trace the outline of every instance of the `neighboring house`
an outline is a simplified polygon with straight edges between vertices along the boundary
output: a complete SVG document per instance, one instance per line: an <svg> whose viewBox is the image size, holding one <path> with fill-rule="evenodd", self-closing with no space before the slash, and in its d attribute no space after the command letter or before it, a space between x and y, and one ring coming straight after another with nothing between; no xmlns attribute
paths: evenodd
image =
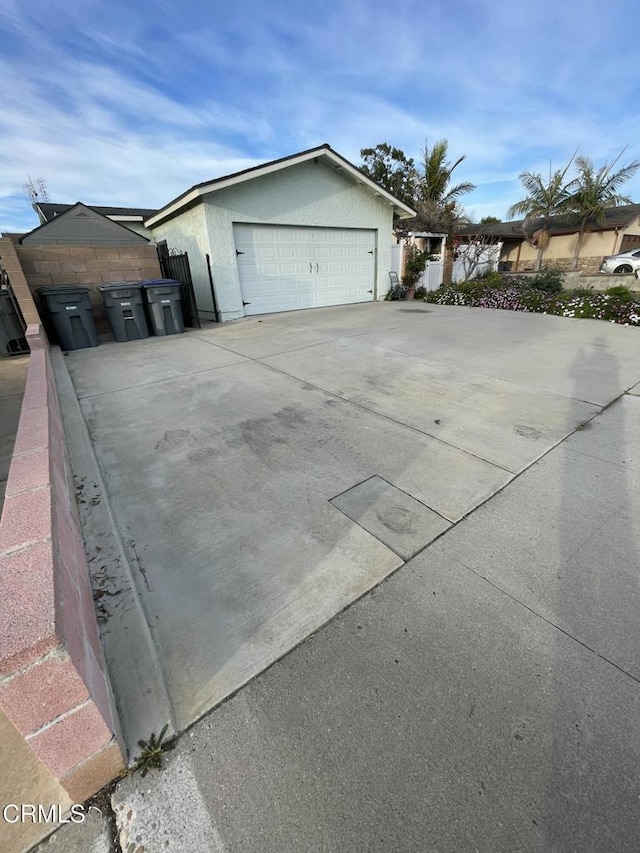
<svg viewBox="0 0 640 853"><path fill-rule="evenodd" d="M394 213L399 218L415 217L414 211L372 181L327 144L194 186L144 221L156 242L166 241L169 248L188 252L199 312L203 317L214 318L213 291L222 321L249 315L383 299L388 290Z"/></svg>
<svg viewBox="0 0 640 853"><path fill-rule="evenodd" d="M156 209L120 207L90 206L92 210L148 239L152 239L151 233L144 225L144 221L155 213ZM45 224L71 209L75 205L36 202L33 206L39 218L41 224Z"/></svg>
<svg viewBox="0 0 640 853"><path fill-rule="evenodd" d="M604 256L619 253L640 245L640 205L634 204L609 209L606 213L604 222L588 224L582 243L578 260L578 270L585 273L597 273ZM538 241L542 226L542 221L527 223L523 220L500 223L461 226L456 233L456 243L470 243L477 237L488 243L501 243L499 262L503 270L524 271L533 269L538 251ZM546 226L549 236L542 260L543 265L564 270L570 269L578 235L579 223L567 217L552 217Z"/></svg>
<svg viewBox="0 0 640 853"><path fill-rule="evenodd" d="M77 245L98 243L104 246L148 245L149 239L99 212L99 209L78 202L73 205L65 205L56 214L39 226L20 238L20 244L25 245Z"/></svg>

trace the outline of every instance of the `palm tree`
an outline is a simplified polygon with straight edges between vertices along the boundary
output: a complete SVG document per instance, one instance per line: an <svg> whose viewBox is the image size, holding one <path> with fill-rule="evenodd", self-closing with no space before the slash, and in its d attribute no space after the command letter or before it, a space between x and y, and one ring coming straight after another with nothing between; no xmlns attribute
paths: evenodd
<svg viewBox="0 0 640 853"><path fill-rule="evenodd" d="M448 143L446 139L438 140L429 150L428 142L425 143L422 166L416 186L416 206L422 225L428 230L451 234L456 224L462 220L462 210L459 203L460 196L473 191L476 185L467 181L451 186L452 173L465 159L465 154L452 163L447 161Z"/></svg>
<svg viewBox="0 0 640 853"><path fill-rule="evenodd" d="M459 201L461 196L474 190L476 185L467 181L452 185L451 181L453 172L465 159L464 155L452 163L447 160L448 142L445 138L436 142L429 150L428 140L424 147L422 167L419 172L415 190L416 196L415 206L419 224L425 231L445 234L447 238L444 244L444 282L449 283L451 279L453 260L453 235L457 226L467 221Z"/></svg>
<svg viewBox="0 0 640 853"><path fill-rule="evenodd" d="M566 210L569 199L568 183L566 181L566 174L576 154L574 154L565 168L557 170L552 173L550 167L549 178L546 182L539 173L524 171L519 175L519 179L527 193L525 198L511 206L507 213L507 217L521 216L525 218L522 227L528 240L536 237L537 253L534 269L539 270L542 264L543 255L548 242L548 224L550 219L561 214ZM535 222L540 224L531 237L527 237L527 229Z"/></svg>
<svg viewBox="0 0 640 853"><path fill-rule="evenodd" d="M568 187L569 193L568 206L578 216L580 225L571 265L572 271L577 269L580 251L586 229L589 224L600 224L604 222L607 209L632 203L630 198L619 194L618 189L633 176L640 167L640 161L633 161L615 172L612 171L625 149L610 163L606 163L596 171L593 162L588 158L579 156L576 160L577 175Z"/></svg>

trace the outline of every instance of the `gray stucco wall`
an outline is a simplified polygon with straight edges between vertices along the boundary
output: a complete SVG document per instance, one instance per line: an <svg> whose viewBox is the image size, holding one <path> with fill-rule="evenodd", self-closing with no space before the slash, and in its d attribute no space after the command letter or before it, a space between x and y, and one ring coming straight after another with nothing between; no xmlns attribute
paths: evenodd
<svg viewBox="0 0 640 853"><path fill-rule="evenodd" d="M319 158L317 162L312 161L283 169L210 194L202 204L153 229L154 240L166 239L169 245L186 249L189 253L199 309L205 317L212 316L210 289L205 264L204 276L195 274L196 254L209 254L216 293L223 321L243 317L242 302L233 235L233 222L260 223L322 227L374 229L377 233L377 256L375 298L382 298L388 289L388 272L390 268L393 213L391 205L345 175L334 170Z"/></svg>
<svg viewBox="0 0 640 853"><path fill-rule="evenodd" d="M121 221L119 224L127 228L137 234L144 237L148 240L153 240L153 236L151 231L145 227L142 222Z"/></svg>
<svg viewBox="0 0 640 853"><path fill-rule="evenodd" d="M155 242L166 240L169 248L188 252L189 261L198 311L201 316L210 319L214 319L213 304L206 262L206 254L210 253L209 238L206 222L204 205L200 204L167 222L153 228L153 238Z"/></svg>

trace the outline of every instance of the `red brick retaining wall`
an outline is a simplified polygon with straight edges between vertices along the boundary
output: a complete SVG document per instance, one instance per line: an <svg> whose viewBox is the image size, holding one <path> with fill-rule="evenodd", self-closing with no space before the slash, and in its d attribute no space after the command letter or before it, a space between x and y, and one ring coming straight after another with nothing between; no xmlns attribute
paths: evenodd
<svg viewBox="0 0 640 853"><path fill-rule="evenodd" d="M85 800L118 774L125 764L116 738L117 726L95 613L87 563L67 464L63 431L48 343L40 327L33 324L26 329L31 356L0 526L0 705L36 754L75 802Z"/></svg>

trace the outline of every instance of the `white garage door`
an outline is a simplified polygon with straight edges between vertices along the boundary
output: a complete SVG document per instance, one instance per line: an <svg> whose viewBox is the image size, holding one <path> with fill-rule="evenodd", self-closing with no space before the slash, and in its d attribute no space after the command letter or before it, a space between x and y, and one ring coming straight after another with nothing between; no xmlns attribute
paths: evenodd
<svg viewBox="0 0 640 853"><path fill-rule="evenodd" d="M350 229L319 228L234 224L234 235L241 288L245 314L249 315L368 301L373 299L375 275L375 231Z"/></svg>

